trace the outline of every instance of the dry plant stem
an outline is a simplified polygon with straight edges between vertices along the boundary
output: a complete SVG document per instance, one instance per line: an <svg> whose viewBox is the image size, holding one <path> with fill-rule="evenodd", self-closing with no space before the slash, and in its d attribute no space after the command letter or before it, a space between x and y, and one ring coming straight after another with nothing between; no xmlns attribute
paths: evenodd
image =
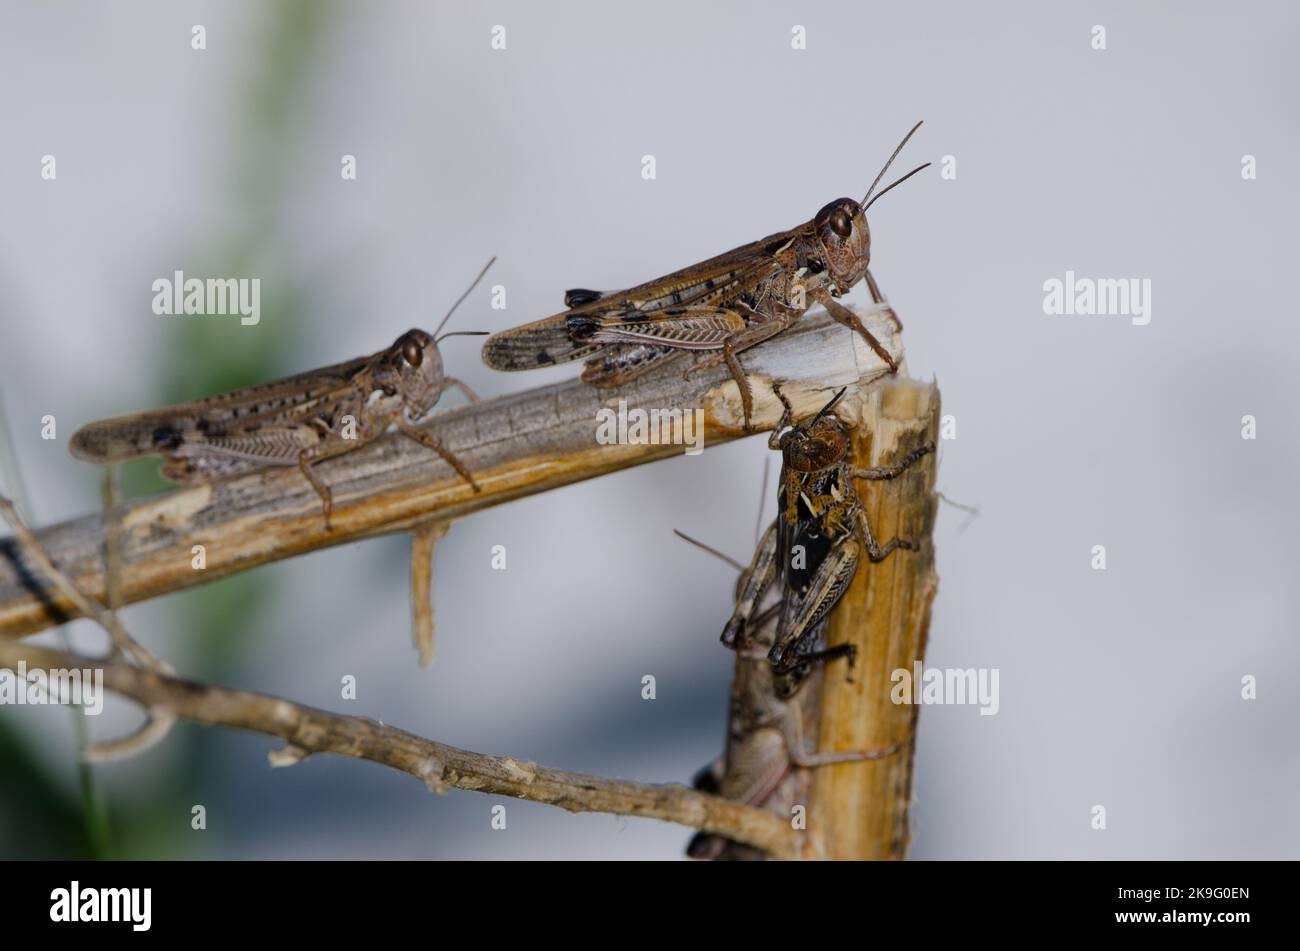
<svg viewBox="0 0 1300 951"><path fill-rule="evenodd" d="M467 465L483 489L478 494L429 449L397 434L319 464L313 471L330 486L334 497L333 531L325 531L319 497L295 469L271 470L172 491L122 507L123 603L133 603L273 561L370 536L407 530L434 517L446 521L485 507L683 452L682 445L597 444L598 409L618 409L621 398L628 408L703 410L706 446L745 436L739 391L726 366L682 377L688 357L618 390L597 390L575 379L437 413L426 427ZM741 355L754 395L754 427L770 429L782 413L769 385L777 379L799 414L813 414L837 388L886 376L887 368L860 336L817 310L787 332ZM14 545L0 539L0 636L21 637L81 613L85 608L61 590L48 591ZM89 595L102 598L104 583L99 557L104 528L101 516L88 516L43 529L38 536L55 560ZM900 362L901 346L888 306L859 308L864 323ZM192 569L192 545L206 547L206 570Z"/></svg>
<svg viewBox="0 0 1300 951"><path fill-rule="evenodd" d="M130 644L133 640L112 611L107 610L90 598L56 566L39 540L21 518L11 500L0 495L0 513L13 530L17 541L22 550L23 563L34 566L75 609L77 615L91 618L107 631L115 644Z"/></svg>
<svg viewBox="0 0 1300 951"><path fill-rule="evenodd" d="M0 516L12 526L20 542L50 583L84 602L90 608L87 612L110 636L110 656L112 660L132 659L164 674L174 673L170 666L139 645L120 622L113 609L117 589L113 534L111 528L107 538L108 596L111 602L107 608L102 608L89 599L61 572L57 569L8 498L0 495ZM176 719L171 713L151 709L146 711L146 720L136 732L117 740L86 744L81 753L88 762L104 762L133 756L158 743L168 734ZM117 487L114 474L111 470L106 479L107 508L111 512L116 506Z"/></svg>
<svg viewBox="0 0 1300 951"><path fill-rule="evenodd" d="M934 492L937 453L929 453L892 481L856 481L873 531L879 542L897 536L917 543L919 551L898 550L879 563L862 560L853 582L832 614L828 644L854 643L858 651L850 680L845 677L843 663L830 664L823 679L818 751L878 749L901 743L898 753L873 761L830 766L814 770L809 806L810 855L834 859L903 859L909 843L909 813L915 733L920 706L891 703L892 674L897 669L912 671L914 662L923 659L929 626L931 604L937 588L932 533L937 502ZM888 465L923 445L937 445L940 400L935 385L900 379L867 391L854 432L855 465L860 468Z"/></svg>
<svg viewBox="0 0 1300 951"><path fill-rule="evenodd" d="M121 587L121 526L120 515L121 489L120 466L113 464L104 467L103 498L104 508L105 540L104 544L105 590L104 602L107 614L116 620L116 611L122 606ZM121 640L114 631L126 632L124 626L116 623L109 633L113 643L114 659L125 657L136 657L131 639Z"/></svg>
<svg viewBox="0 0 1300 951"><path fill-rule="evenodd" d="M411 534L411 594L413 619L412 638L418 653L420 667L427 667L432 663L435 653L434 607L432 585L436 544L448 533L450 525L445 521L429 521L415 528Z"/></svg>
<svg viewBox="0 0 1300 951"><path fill-rule="evenodd" d="M132 637L123 624L117 621L117 610L122 607L121 578L122 565L121 498L121 480L120 465L106 465L103 487L105 534L104 546L105 602L106 616L113 619L113 627L104 627L110 637L116 657L126 657L137 663L169 673L174 671Z"/></svg>
<svg viewBox="0 0 1300 951"><path fill-rule="evenodd" d="M511 758L475 753L437 743L373 720L335 714L266 695L214 687L118 663L104 665L104 686L149 708L208 725L244 729L281 738L289 744L291 753L273 758L274 763L292 763L311 753L331 753L369 760L413 775L435 791L457 788L541 802L575 812L599 812L658 819L712 832L785 856L795 853L799 835L779 816L673 784L661 785L621 781L551 769ZM0 667L14 668L21 661L37 669L80 669L100 667L96 660L24 643L0 642Z"/></svg>
<svg viewBox="0 0 1300 951"><path fill-rule="evenodd" d="M117 611L121 606L121 526L120 522L121 484L120 465L112 464L105 467L104 494L105 530L105 604L107 615L117 622ZM175 724L175 715L148 707L145 720L135 732L114 740L87 744L81 753L87 762L107 762L133 757L162 742ZM167 673L174 673L173 669L142 646L132 636L120 641L108 630L113 646L115 660L130 659L139 664ZM114 628L126 634L126 627L118 621Z"/></svg>
<svg viewBox="0 0 1300 951"><path fill-rule="evenodd" d="M332 714L273 697L206 686L175 677L173 671L160 662L146 670L123 663L124 653L114 651L106 661L0 640L0 667L16 668L21 661L34 669L103 669L105 685L145 706L149 719L136 733L119 740L87 746L84 757L98 762L135 755L164 738L179 716L207 724L249 729L286 739L287 747L271 755L272 766L289 765L314 752L331 752L368 759L411 773L437 792L451 786L549 803L573 811L595 811L662 819L721 834L784 856L794 853L794 831L772 815L679 786L630 783L542 768L507 757L493 757L444 746L368 719ZM86 604L86 612L126 641L131 639L112 613L91 602L53 564L7 498L0 496L0 512L12 525L33 561L47 572L50 582ZM445 523L427 525L423 535L431 546L446 529Z"/></svg>

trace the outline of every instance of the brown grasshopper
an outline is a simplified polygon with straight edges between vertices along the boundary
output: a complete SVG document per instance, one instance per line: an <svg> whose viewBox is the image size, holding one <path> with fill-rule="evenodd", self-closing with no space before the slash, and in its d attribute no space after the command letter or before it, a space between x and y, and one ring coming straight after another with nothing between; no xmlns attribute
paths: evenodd
<svg viewBox="0 0 1300 951"><path fill-rule="evenodd" d="M330 528L332 497L329 488L310 468L314 462L340 455L376 439L391 427L436 452L478 492L479 487L468 470L436 437L412 425L431 410L447 387L458 387L471 402L478 398L466 384L445 374L438 343L449 336L485 334L477 331L437 334L494 263L493 257L443 318L433 335L413 328L378 353L278 380L178 405L90 423L73 434L69 448L75 458L103 465L154 454L168 458L161 473L175 482L190 484L222 476L240 474L271 466L297 466L322 499L326 529Z"/></svg>
<svg viewBox="0 0 1300 951"><path fill-rule="evenodd" d="M779 678L764 655L771 645L783 604L779 588L769 587L763 599L764 610L753 617L748 628L750 649L739 652L732 684L725 753L695 775L694 788L790 817L795 805L808 802L809 770L824 765L882 759L900 750L903 742L880 749L817 753L806 750L803 724L816 724L819 718L821 669L814 672L792 696L782 691ZM763 858L763 852L713 834L697 833L686 848L689 858L722 860ZM748 586L752 570L678 531L679 536L728 562L742 572L736 586L737 597Z"/></svg>
<svg viewBox="0 0 1300 951"><path fill-rule="evenodd" d="M756 609L772 582L779 580L783 598L776 632L767 655L775 674L777 695L792 696L815 663L843 656L853 659L853 645L824 646L828 616L854 578L863 549L872 562L881 561L896 549L915 549L911 542L895 537L882 546L876 542L853 479L885 480L894 478L935 447L928 445L913 451L897 463L884 467L862 468L853 466L849 427L832 412L846 390L841 390L812 419L792 425L793 408L777 384L773 387L786 410L769 439L769 447L782 451L778 516L764 534L738 589L735 608L720 640L729 647L745 648L754 640Z"/></svg>
<svg viewBox="0 0 1300 951"><path fill-rule="evenodd" d="M917 123L894 151L860 202L844 197L826 204L812 220L633 288L619 291L568 290L562 313L492 335L483 346L483 360L490 367L509 372L586 358L582 380L597 387L617 387L686 351L715 351L686 370L684 375L725 364L740 388L746 429L751 428L753 396L737 354L793 326L814 303L821 303L835 320L859 333L894 373L898 368L893 358L852 310L835 300L864 278L876 304L884 299L868 268L871 245L866 210L889 191L929 165L921 165L877 193L876 186L921 123Z"/></svg>

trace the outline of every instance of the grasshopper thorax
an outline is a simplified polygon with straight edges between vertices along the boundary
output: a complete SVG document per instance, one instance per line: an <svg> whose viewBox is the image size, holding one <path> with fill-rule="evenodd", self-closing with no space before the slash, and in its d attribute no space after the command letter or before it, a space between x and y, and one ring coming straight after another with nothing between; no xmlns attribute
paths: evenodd
<svg viewBox="0 0 1300 951"><path fill-rule="evenodd" d="M376 387L397 392L412 418L418 419L431 409L437 401L444 386L444 371L440 353L435 337L417 328L408 331L398 338L384 353L379 363L374 382Z"/></svg>
<svg viewBox="0 0 1300 951"><path fill-rule="evenodd" d="M841 198L827 204L817 214L814 220L814 228L828 274L840 292L846 292L864 276L870 261L870 234L864 210L858 202L849 198Z"/></svg>

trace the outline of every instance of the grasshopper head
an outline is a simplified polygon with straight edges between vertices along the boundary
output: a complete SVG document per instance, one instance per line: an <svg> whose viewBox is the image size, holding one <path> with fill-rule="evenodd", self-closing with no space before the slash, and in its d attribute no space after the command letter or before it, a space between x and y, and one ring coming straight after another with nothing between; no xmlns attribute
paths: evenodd
<svg viewBox="0 0 1300 951"><path fill-rule="evenodd" d="M827 270L838 291L846 292L865 275L870 259L870 234L865 213L875 201L900 184L930 165L920 165L878 192L876 188L902 149L920 126L919 121L905 136L878 174L861 202L846 198L836 199L822 208L814 220L816 236L823 248Z"/></svg>
<svg viewBox="0 0 1300 951"><path fill-rule="evenodd" d="M395 388L413 419L418 419L430 410L437 401L444 386L444 370L437 342L433 336L420 329L411 329L398 338L385 354L379 382Z"/></svg>
<svg viewBox="0 0 1300 951"><path fill-rule="evenodd" d="M848 431L842 422L833 415L821 415L810 423L793 428L781 437L781 447L786 467L797 472L811 473L832 467L844 459L851 449Z"/></svg>
<svg viewBox="0 0 1300 951"><path fill-rule="evenodd" d="M832 411L845 394L848 388L843 388L811 419L796 424L780 436L778 445L783 455L783 469L801 473L811 473L832 467L848 456L852 448L848 428Z"/></svg>
<svg viewBox="0 0 1300 951"><path fill-rule="evenodd" d="M823 249L824 261L829 275L840 291L847 291L864 276L870 261L870 233L863 207L853 199L841 198L827 204L815 215L814 224L817 238Z"/></svg>

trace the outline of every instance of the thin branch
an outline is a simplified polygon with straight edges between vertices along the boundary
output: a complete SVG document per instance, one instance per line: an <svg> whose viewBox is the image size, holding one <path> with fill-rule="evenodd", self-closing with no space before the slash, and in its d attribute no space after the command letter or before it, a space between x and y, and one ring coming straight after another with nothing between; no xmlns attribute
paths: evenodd
<svg viewBox="0 0 1300 951"><path fill-rule="evenodd" d="M165 738L177 718L262 732L286 739L286 748L271 753L272 766L292 765L314 752L331 752L367 759L413 774L436 792L452 786L553 804L572 811L597 811L675 821L708 831L716 831L780 854L791 854L799 842L795 831L765 813L674 785L648 785L542 768L507 757L493 757L438 744L371 720L329 713L270 696L211 687L176 677L170 667L155 659L146 670L126 662L134 653L115 648L134 641L112 612L95 603L56 567L9 500L0 494L0 516L9 521L29 558L108 632L115 646L107 658L97 659L0 640L0 668L25 666L50 670L102 670L105 686L144 705L147 723L128 737L87 747L84 758L99 762L137 754ZM446 529L446 523L427 523L417 536L430 546ZM433 564L417 551L412 558L431 570Z"/></svg>
<svg viewBox="0 0 1300 951"><path fill-rule="evenodd" d="M82 591L80 587L56 566L42 543L26 524L9 498L0 494L0 516L10 525L23 552L24 561L34 565L41 573L75 608L80 615L91 618L109 634L115 646L127 648L122 652L134 655L136 650L157 662L145 649L135 644L134 640L112 611L102 606Z"/></svg>
<svg viewBox="0 0 1300 951"><path fill-rule="evenodd" d="M174 673L173 668L140 645L119 621L112 602L116 597L116 566L111 552L114 542L110 531L108 567L110 605L102 607L89 598L64 574L55 567L51 559L18 512L12 500L0 494L0 515L14 530L25 551L52 584L86 607L86 613L100 625L110 637L110 657L114 660L127 658L164 674ZM163 740L174 724L175 717L164 711L146 710L146 722L132 734L116 740L97 743L83 743L82 758L87 762L106 762L136 755ZM107 507L110 513L115 509L117 500L116 474L110 470L106 483Z"/></svg>
<svg viewBox="0 0 1300 951"><path fill-rule="evenodd" d="M437 543L447 534L451 524L445 521L429 521L413 529L411 535L411 575L412 639L417 650L420 667L428 667L435 658L435 631L433 593L434 556Z"/></svg>
<svg viewBox="0 0 1300 951"><path fill-rule="evenodd" d="M476 753L441 744L370 719L332 713L263 694L213 687L119 663L102 666L100 661L25 643L0 642L0 667L14 668L22 661L31 669L103 669L104 686L151 709L204 724L248 730L284 739L289 747L272 755L272 765L292 764L313 753L333 753L372 761L413 775L434 791L457 788L545 803L574 812L599 812L664 820L723 835L785 857L799 852L801 836L781 817L675 784L645 784L547 768L513 758Z"/></svg>
<svg viewBox="0 0 1300 951"><path fill-rule="evenodd" d="M295 555L380 534L407 530L431 517L449 521L478 509L683 452L682 445L598 444L598 410L620 406L665 411L702 409L706 447L746 435L738 390L724 367L681 378L690 358L682 358L664 370L616 390L597 390L575 379L441 412L427 425L473 472L483 491L476 493L433 453L409 439L392 436L320 464L315 470L332 489L335 501L332 532L324 528L318 496L295 469L272 470L171 491L125 505L122 510L122 603L133 603ZM754 392L754 424L759 430L773 427L780 415L780 403L771 395L770 382L779 381L798 414L814 413L834 389L883 377L887 369L860 337L818 311L778 337L741 355ZM86 607L61 589L49 591L15 545L0 540L0 637L21 637L85 612ZM103 599L102 516L90 515L41 530L39 537L56 562L89 595ZM901 364L902 349L887 307L860 309L863 321ZM206 569L192 568L195 545L204 545Z"/></svg>

